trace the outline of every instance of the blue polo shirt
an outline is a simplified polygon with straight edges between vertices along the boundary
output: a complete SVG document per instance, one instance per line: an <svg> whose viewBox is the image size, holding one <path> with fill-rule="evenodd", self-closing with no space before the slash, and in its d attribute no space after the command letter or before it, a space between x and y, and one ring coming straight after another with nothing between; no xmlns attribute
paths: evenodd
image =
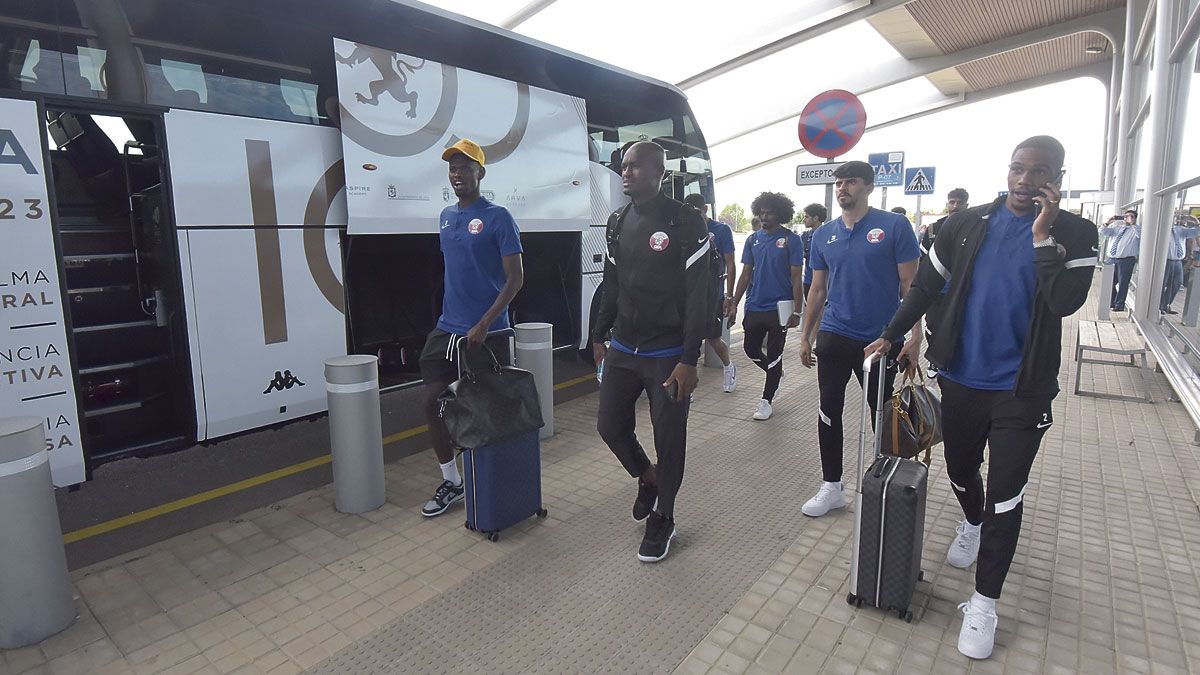
<svg viewBox="0 0 1200 675"><path fill-rule="evenodd" d="M461 208L456 204L446 207L439 217L439 238L445 264L443 309L436 326L446 332L461 335L468 333L494 303L506 281L502 260L504 256L522 253L519 229L508 210L481 197L467 208ZM489 326L489 332L510 327L507 309Z"/></svg>
<svg viewBox="0 0 1200 675"><path fill-rule="evenodd" d="M764 228L752 234L745 242L741 262L753 266L751 284L746 303L746 311L777 311L777 302L793 299L791 276L791 267L803 265L803 246L799 236L786 227L780 225L773 233Z"/></svg>
<svg viewBox="0 0 1200 675"><path fill-rule="evenodd" d="M1036 277L1031 227L1036 215L1018 216L1002 205L987 219L987 231L975 260L954 359L942 375L959 384L976 389L1006 391L1014 388L1031 319L1036 287Z"/></svg>
<svg viewBox="0 0 1200 675"><path fill-rule="evenodd" d="M807 285L812 283L812 267L809 258L813 236L815 229L807 229L799 235L801 239L803 246L805 265L803 279L803 283Z"/></svg>
<svg viewBox="0 0 1200 675"><path fill-rule="evenodd" d="M900 305L899 276L897 265L915 260L920 257L920 248L908 219L900 214L870 208L867 214L849 230L840 217L814 230L809 260L813 269L827 271L827 299L820 328L855 340L870 342L878 338Z"/></svg>
<svg viewBox="0 0 1200 675"><path fill-rule="evenodd" d="M721 255L720 273L723 280L727 273L724 256L735 252L735 247L731 228L725 224L711 219L706 222L710 233L710 241L712 244ZM724 291L724 286L722 286L722 294Z"/></svg>

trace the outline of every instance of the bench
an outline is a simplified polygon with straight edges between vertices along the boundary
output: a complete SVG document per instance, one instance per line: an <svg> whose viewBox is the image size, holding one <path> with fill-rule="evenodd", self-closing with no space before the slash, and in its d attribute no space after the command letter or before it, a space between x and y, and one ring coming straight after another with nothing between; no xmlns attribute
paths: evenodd
<svg viewBox="0 0 1200 675"><path fill-rule="evenodd" d="M1118 322L1079 320L1075 352L1075 386L1074 393L1078 395L1120 400L1152 402L1146 344L1131 322ZM1083 390L1081 386L1081 371L1083 363L1139 368L1145 396L1135 396ZM1107 359L1087 358L1088 353L1128 356L1129 361Z"/></svg>

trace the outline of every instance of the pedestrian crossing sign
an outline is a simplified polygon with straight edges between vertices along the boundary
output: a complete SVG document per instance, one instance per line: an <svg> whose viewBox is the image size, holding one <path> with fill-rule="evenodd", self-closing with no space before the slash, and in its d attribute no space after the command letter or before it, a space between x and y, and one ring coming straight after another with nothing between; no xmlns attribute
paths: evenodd
<svg viewBox="0 0 1200 675"><path fill-rule="evenodd" d="M935 181L935 167L918 167L906 168L904 176L904 193L907 195L916 195L933 194L935 189L934 185Z"/></svg>

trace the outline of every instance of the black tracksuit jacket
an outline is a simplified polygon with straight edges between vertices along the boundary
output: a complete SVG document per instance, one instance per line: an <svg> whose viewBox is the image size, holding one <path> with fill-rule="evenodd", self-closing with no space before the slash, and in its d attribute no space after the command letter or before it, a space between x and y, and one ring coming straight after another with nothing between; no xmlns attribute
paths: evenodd
<svg viewBox="0 0 1200 675"><path fill-rule="evenodd" d="M626 206L610 215L606 229L608 253L604 268L601 301L592 334L593 343L608 339L610 329L614 339L638 352L683 347L681 362L693 366L697 364L704 335L711 320L707 297L709 234L706 223L698 211L660 193L641 207ZM655 234L666 234L665 247L662 237Z"/></svg>
<svg viewBox="0 0 1200 675"><path fill-rule="evenodd" d="M1032 316L1014 392L1018 396L1053 396L1059 392L1057 378L1061 360L1062 319L1078 311L1087 299L1098 254L1098 234L1095 223L1061 210L1049 229L1058 246L1034 248L1034 257L1037 282ZM954 358L971 281L974 262L987 231L987 220L1006 199L1002 197L990 204L969 209L949 216L938 231L932 249L921 258L915 282L881 337L892 339L903 336L938 298L948 279L951 285L942 299L941 315L930 339L927 357L936 367L947 368Z"/></svg>

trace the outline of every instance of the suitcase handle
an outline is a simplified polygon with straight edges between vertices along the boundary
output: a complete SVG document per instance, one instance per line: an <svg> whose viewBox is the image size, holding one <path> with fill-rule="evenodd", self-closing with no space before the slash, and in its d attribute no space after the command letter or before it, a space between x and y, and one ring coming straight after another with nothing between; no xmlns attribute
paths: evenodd
<svg viewBox="0 0 1200 675"><path fill-rule="evenodd" d="M862 494L869 416L869 380L872 370L877 370L879 379L877 389L877 398L875 428L878 429L882 423L882 417L884 398L884 386L887 368L882 356L878 354L872 354L863 361L863 394L861 408L859 438L858 467L856 478L858 485L858 492ZM881 454L880 447L882 438L880 433L874 433L874 455L877 459Z"/></svg>

